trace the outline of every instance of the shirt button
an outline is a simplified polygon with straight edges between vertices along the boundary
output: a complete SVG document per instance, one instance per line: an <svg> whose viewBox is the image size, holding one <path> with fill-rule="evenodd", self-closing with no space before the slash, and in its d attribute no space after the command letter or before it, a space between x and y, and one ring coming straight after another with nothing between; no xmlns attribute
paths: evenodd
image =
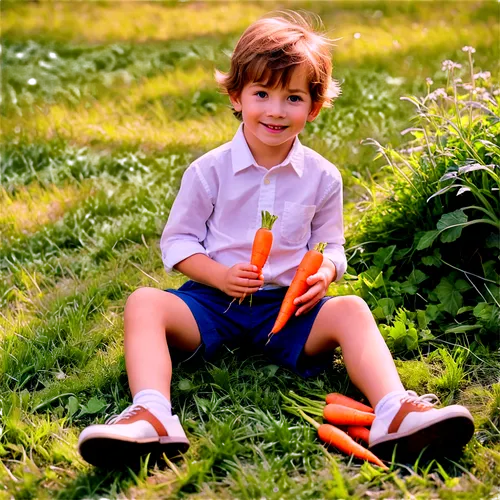
<svg viewBox="0 0 500 500"><path fill-rule="evenodd" d="M270 184L270 180L271 179L267 178L264 180L264 184L268 185Z"/></svg>

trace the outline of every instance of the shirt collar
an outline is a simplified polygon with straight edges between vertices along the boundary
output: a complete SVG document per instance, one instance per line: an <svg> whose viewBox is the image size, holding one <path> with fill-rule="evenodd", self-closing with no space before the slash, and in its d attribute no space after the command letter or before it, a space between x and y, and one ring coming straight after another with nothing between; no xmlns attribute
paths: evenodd
<svg viewBox="0 0 500 500"><path fill-rule="evenodd" d="M253 165L257 166L258 165L253 156L247 143L243 133L243 124L240 125L231 143L231 156L233 172L236 173ZM299 177L302 177L304 166L304 152L303 147L297 136L289 153L283 162L282 162L276 167L291 165Z"/></svg>

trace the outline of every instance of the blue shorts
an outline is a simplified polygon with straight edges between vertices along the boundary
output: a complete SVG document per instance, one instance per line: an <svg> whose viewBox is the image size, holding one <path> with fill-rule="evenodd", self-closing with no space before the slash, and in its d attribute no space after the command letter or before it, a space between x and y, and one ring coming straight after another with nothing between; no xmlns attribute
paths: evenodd
<svg viewBox="0 0 500 500"><path fill-rule="evenodd" d="M292 317L278 334L274 335L267 345L268 335L272 329L288 287L260 290L253 294L251 306L249 296L240 304L237 298L228 309L232 297L215 288L189 280L178 289L166 289L183 300L189 307L197 323L200 332L205 360L211 360L224 344L230 349L237 347L248 347L261 352L276 364L286 367L303 377L309 377L318 374L332 363L332 352L312 357L304 354L303 349L319 310L331 297L326 296L308 313Z"/></svg>

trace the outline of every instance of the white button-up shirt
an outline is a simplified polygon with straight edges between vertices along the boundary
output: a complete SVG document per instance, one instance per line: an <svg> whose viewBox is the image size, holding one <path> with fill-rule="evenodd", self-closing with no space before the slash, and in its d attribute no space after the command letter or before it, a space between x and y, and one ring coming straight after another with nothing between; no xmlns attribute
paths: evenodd
<svg viewBox="0 0 500 500"><path fill-rule="evenodd" d="M207 153L192 163L185 171L178 194L173 204L160 244L165 269L169 273L177 263L196 253L201 253L226 266L250 262L252 245L255 233L261 225L261 211L266 210L278 217L272 229L273 243L268 260L263 269L265 287L289 286L303 255L317 243L327 242L324 255L335 264L338 281L345 272L347 265L344 248L342 205L342 178L336 167L316 152L302 145L297 137L286 159L280 164L268 169L257 164L248 147L241 124L233 140Z"/></svg>

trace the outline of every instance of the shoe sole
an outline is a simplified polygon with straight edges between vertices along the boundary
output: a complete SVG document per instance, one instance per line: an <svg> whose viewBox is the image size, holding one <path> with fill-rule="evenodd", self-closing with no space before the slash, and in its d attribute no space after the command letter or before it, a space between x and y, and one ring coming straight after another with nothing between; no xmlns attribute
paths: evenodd
<svg viewBox="0 0 500 500"><path fill-rule="evenodd" d="M445 456L450 457L460 452L473 436L474 432L474 423L467 416L457 416L443 420L406 434L388 435L385 439L371 445L369 449L380 459L391 460L394 454L398 462L414 461L420 454L433 458Z"/></svg>
<svg viewBox="0 0 500 500"><path fill-rule="evenodd" d="M140 458L150 454L149 464L157 463L164 454L169 458L173 458L185 452L189 449L190 444L187 438L174 437L165 437L153 439L136 440L116 439L116 437L106 437L94 437L80 443L79 447L79 451L83 459L92 465L103 468L119 468L125 465L133 466L140 464Z"/></svg>

